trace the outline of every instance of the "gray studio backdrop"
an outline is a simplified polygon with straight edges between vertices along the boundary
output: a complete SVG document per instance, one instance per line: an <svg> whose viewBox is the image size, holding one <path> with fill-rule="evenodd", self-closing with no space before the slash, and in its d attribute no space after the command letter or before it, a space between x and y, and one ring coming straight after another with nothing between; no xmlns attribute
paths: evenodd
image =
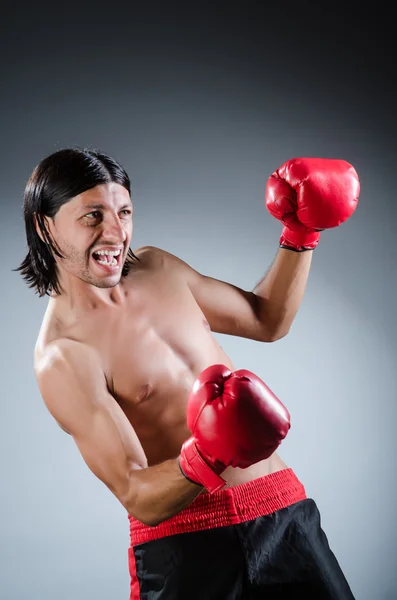
<svg viewBox="0 0 397 600"><path fill-rule="evenodd" d="M2 391L0 409L1 496L0 501L0 600L128 600L127 548L129 540L127 515L109 491L88 471L71 439L57 427L42 403L32 371L32 352L47 300L37 298L13 270L23 258L26 247L21 209L23 188L35 164L48 153L69 145L97 147L115 156L130 173L135 207L133 247L151 244L175 253L201 272L252 290L276 256L281 225L266 212L263 197L267 176L284 161L295 156L342 157L355 165L363 185L358 210L341 228L325 232L315 253L306 296L289 335L275 344L264 344L220 335L219 340L238 368L249 368L261 376L288 407L293 422L279 455L294 469L321 510L323 527L358 600L393 600L397 598L395 502L396 494L396 325L395 154L387 104L380 104L367 73L357 67L351 85L337 72L343 61L338 53L313 74L321 58L321 46L300 48L306 68L298 75L294 67L274 69L272 43L265 44L256 24L262 13L237 15L223 22L224 38L215 42L218 22L212 14L198 21L169 20L167 28L133 11L117 19L113 12L73 20L69 13L13 18L14 28L4 27L2 42L8 52L2 55L7 92L2 96L1 129L1 339Z"/></svg>

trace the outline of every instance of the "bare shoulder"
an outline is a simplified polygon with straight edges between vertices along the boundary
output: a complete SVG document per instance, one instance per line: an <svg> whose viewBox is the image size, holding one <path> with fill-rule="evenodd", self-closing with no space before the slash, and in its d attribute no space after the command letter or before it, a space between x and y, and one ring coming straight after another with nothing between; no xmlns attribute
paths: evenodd
<svg viewBox="0 0 397 600"><path fill-rule="evenodd" d="M61 338L47 344L46 346L41 348L35 359L34 366L34 371L39 384L57 385L62 384L63 386L68 385L70 381L77 383L86 385L90 383L89 375L94 375L98 380L98 374L102 374L104 379L98 354L92 347L82 342L66 338Z"/></svg>
<svg viewBox="0 0 397 600"><path fill-rule="evenodd" d="M35 357L34 370L40 392L46 407L62 428L69 433L70 429L68 423L72 414L79 414L86 409L92 408L92 404L100 401L107 389L105 376L102 370L100 361L95 350L91 347L81 342L69 339L62 338L54 341L41 348L40 353Z"/></svg>
<svg viewBox="0 0 397 600"><path fill-rule="evenodd" d="M134 249L134 254L138 257L141 262L148 266L154 267L161 267L171 262L180 260L178 258L165 250L158 247L152 246L142 246L135 250Z"/></svg>
<svg viewBox="0 0 397 600"><path fill-rule="evenodd" d="M168 273L172 272L176 274L182 274L184 275L193 274L195 271L189 264L179 257L163 249L152 246L142 246L133 252L146 267L158 271L163 270L167 270Z"/></svg>
<svg viewBox="0 0 397 600"><path fill-rule="evenodd" d="M95 353L91 347L81 342L66 338L59 338L46 344L42 344L36 350L34 368L36 376L43 376L47 375L55 369L71 366L76 367L80 370L79 365L81 364L85 367L88 362L95 362Z"/></svg>

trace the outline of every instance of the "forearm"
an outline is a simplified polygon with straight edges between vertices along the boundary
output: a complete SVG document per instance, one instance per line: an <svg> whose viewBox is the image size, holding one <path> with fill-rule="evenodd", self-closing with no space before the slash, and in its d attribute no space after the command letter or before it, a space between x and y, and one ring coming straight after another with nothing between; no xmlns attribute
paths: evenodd
<svg viewBox="0 0 397 600"><path fill-rule="evenodd" d="M172 459L154 466L134 471L132 475L131 490L126 506L128 513L147 525L154 526L178 513L185 508L202 492L204 488L191 482L182 475L177 459Z"/></svg>
<svg viewBox="0 0 397 600"><path fill-rule="evenodd" d="M253 292L258 298L258 308L259 318L267 332L270 339L279 339L288 333L303 299L312 260L313 251L296 252L280 248L274 262L265 277L258 283Z"/></svg>

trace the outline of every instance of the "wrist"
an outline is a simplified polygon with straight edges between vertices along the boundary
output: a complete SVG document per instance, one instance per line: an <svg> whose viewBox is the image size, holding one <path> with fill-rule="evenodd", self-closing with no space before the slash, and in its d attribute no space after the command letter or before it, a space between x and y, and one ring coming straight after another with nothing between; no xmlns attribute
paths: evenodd
<svg viewBox="0 0 397 600"><path fill-rule="evenodd" d="M203 485L198 481L192 479L190 475L189 477L187 473L188 470L190 474L190 469L186 468L186 465L183 459L183 457L179 456L177 460L178 465L181 473L187 481L197 486L203 487ZM181 462L184 465L185 469L183 468Z"/></svg>
<svg viewBox="0 0 397 600"><path fill-rule="evenodd" d="M301 252L309 250L314 250L318 245L321 231L309 230L303 227L298 229L291 229L284 225L279 241L279 244L281 248L292 250L296 252Z"/></svg>
<svg viewBox="0 0 397 600"><path fill-rule="evenodd" d="M190 437L182 446L181 451L178 461L179 467L183 476L191 482L205 487L208 492L212 493L223 488L226 482L220 477L220 473L224 471L226 467L220 463L210 465L203 457L198 448L194 438Z"/></svg>

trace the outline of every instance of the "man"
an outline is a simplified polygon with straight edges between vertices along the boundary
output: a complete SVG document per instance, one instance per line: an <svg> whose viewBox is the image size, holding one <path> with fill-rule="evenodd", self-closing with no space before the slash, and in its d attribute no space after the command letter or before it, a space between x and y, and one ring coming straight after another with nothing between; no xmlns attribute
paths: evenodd
<svg viewBox="0 0 397 600"><path fill-rule="evenodd" d="M351 216L358 202L359 184L355 169L343 160L299 159L288 161L268 179L265 202L270 212L284 223L278 254L268 273L251 293L205 276L165 251L151 246L130 251L133 209L128 175L114 159L97 151L65 149L46 157L33 171L25 190L24 208L28 253L20 268L25 280L41 294L50 296L35 350L34 363L39 388L47 408L63 430L72 436L89 468L108 487L128 512L131 532L129 555L132 599L202 599L295 598L299 590L307 598L348 600L354 598L321 528L318 510L313 500L306 497L303 485L275 452L290 427L288 411L260 378L245 370L236 370L212 335L214 331L269 343L286 336L302 301L313 253L323 229L337 226Z"/></svg>

